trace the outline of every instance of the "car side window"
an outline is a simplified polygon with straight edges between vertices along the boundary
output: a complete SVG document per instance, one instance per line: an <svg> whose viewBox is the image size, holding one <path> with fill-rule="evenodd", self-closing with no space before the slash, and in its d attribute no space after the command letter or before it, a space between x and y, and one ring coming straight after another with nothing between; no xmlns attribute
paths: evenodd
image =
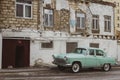
<svg viewBox="0 0 120 80"><path fill-rule="evenodd" d="M103 56L104 55L103 51L99 50L96 50L96 56Z"/></svg>
<svg viewBox="0 0 120 80"><path fill-rule="evenodd" d="M94 55L94 50L92 49L89 50L89 55Z"/></svg>

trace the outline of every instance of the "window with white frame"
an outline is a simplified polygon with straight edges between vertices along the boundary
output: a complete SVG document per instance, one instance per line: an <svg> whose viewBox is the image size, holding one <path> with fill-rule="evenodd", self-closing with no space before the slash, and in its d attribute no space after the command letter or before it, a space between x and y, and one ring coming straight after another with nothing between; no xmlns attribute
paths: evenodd
<svg viewBox="0 0 120 80"><path fill-rule="evenodd" d="M52 27L53 25L53 10L51 9L44 9L44 26L47 27Z"/></svg>
<svg viewBox="0 0 120 80"><path fill-rule="evenodd" d="M99 30L99 16L97 15L93 15L92 22L92 29L95 30Z"/></svg>
<svg viewBox="0 0 120 80"><path fill-rule="evenodd" d="M105 31L107 32L111 32L111 16L104 16L104 23Z"/></svg>
<svg viewBox="0 0 120 80"><path fill-rule="evenodd" d="M77 12L76 15L76 25L77 29L85 29L85 15L86 14Z"/></svg>
<svg viewBox="0 0 120 80"><path fill-rule="evenodd" d="M16 0L16 17L30 18L32 17L32 0Z"/></svg>

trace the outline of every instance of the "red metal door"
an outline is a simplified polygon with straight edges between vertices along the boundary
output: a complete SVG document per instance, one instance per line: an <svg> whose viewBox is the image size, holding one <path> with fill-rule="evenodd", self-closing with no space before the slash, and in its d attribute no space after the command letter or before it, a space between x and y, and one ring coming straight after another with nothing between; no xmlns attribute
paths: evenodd
<svg viewBox="0 0 120 80"><path fill-rule="evenodd" d="M28 67L30 62L29 57L30 59L30 41L28 40L24 40L10 39L3 39L3 43L2 56L2 68L9 68L7 67L11 66L15 68L22 67Z"/></svg>

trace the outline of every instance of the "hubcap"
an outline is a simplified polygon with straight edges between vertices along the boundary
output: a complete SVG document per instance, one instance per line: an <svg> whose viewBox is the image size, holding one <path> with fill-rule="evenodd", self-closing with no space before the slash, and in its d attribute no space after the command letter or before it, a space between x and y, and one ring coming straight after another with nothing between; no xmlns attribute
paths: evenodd
<svg viewBox="0 0 120 80"><path fill-rule="evenodd" d="M75 63L75 65L74 63L72 69L73 71L74 72L79 72L80 67L79 64Z"/></svg>
<svg viewBox="0 0 120 80"><path fill-rule="evenodd" d="M110 67L109 64L105 64L104 66L104 70L107 71L108 71Z"/></svg>

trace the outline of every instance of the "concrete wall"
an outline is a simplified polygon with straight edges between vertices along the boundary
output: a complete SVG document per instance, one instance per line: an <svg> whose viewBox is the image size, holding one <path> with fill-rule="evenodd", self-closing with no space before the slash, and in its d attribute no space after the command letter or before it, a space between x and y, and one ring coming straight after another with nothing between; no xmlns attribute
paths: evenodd
<svg viewBox="0 0 120 80"><path fill-rule="evenodd" d="M118 44L117 47L117 55L118 53L117 57L119 62L120 62L120 44Z"/></svg>
<svg viewBox="0 0 120 80"><path fill-rule="evenodd" d="M40 59L42 59L44 63L52 64L51 63L53 59L52 56L52 54L55 54L66 53L66 42L76 42L78 43L78 47L89 47L89 44L92 43L97 43L99 44L99 48L103 50L107 53L107 56L113 57L117 59L118 55L117 54L117 42L116 40L112 40L98 39L89 38L77 37L73 36L75 37L64 37L54 36L51 41L53 41L54 47L50 49L42 49L41 46L41 41L36 41L33 43L31 43L31 65L34 65L35 60ZM45 38L49 38L51 37L47 37Z"/></svg>
<svg viewBox="0 0 120 80"><path fill-rule="evenodd" d="M51 63L53 59L52 56L52 54L55 54L66 53L66 42L76 42L78 43L78 47L89 47L89 44L92 43L99 43L99 48L104 49L108 56L115 57L116 59L118 58L117 49L117 42L116 40L104 39L96 39L91 36L90 37L86 37L86 38L79 35L74 36L70 36L68 33L64 32L60 32L54 31L56 32L50 31L44 31L42 36L44 37L40 37L40 35L37 31L27 30L25 32L25 30L21 32L13 32L9 30L4 32L3 31L2 36L7 37L30 37L31 41L30 39L30 66L34 66L36 60L40 59L44 62L43 63L53 64ZM53 41L53 48L41 48L41 43L43 42L47 42L49 41ZM0 35L0 43L2 44L1 38L2 38ZM1 44L0 48L1 46L0 50L1 52L2 46Z"/></svg>

